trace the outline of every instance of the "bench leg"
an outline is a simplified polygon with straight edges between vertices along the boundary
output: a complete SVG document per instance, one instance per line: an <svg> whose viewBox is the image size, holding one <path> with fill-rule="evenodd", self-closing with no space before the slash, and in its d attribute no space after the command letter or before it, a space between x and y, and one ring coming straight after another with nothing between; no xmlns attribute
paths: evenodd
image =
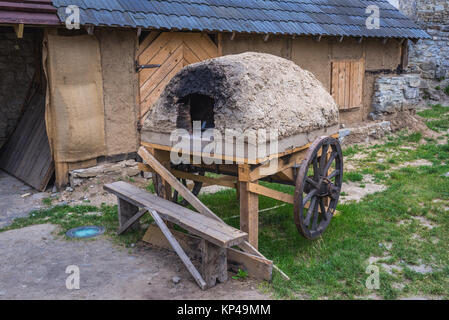
<svg viewBox="0 0 449 320"><path fill-rule="evenodd" d="M202 276L206 283L207 283L207 287L211 287L215 286L217 281L221 283L226 282L228 278L227 269L227 255L226 248L222 248L203 239L201 242L201 249L202 261L201 270Z"/></svg>
<svg viewBox="0 0 449 320"><path fill-rule="evenodd" d="M192 263L176 239L167 227L157 212L149 208L146 208L151 215L154 219L156 223L172 247L178 255L195 280L202 290L205 290L207 287L206 283L196 268Z"/></svg>
<svg viewBox="0 0 449 320"><path fill-rule="evenodd" d="M132 218L138 213L139 209L139 208L122 199L118 198L118 211L119 225L121 230L128 220ZM141 222L137 221L132 224L133 225L126 229L130 230L136 230L140 227L140 223Z"/></svg>

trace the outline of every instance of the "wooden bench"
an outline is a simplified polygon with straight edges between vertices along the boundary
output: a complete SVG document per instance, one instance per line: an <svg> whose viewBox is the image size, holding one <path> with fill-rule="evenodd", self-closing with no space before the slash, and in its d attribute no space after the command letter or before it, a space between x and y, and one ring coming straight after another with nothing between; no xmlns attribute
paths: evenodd
<svg viewBox="0 0 449 320"><path fill-rule="evenodd" d="M214 286L217 281L222 282L227 281L227 248L240 244L247 240L248 234L215 219L203 215L147 192L130 184L121 181L105 185L105 190L116 195L118 199L119 229L119 234L139 226L139 220L147 211L151 214L160 229L172 247L177 253L200 287L204 289ZM197 270L164 222L163 220L170 221L202 239L200 247L201 255L201 275Z"/></svg>

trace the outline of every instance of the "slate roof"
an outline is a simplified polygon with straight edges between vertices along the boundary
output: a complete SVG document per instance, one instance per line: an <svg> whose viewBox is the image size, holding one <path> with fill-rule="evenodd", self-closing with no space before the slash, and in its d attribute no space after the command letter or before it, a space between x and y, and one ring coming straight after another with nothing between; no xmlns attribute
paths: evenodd
<svg viewBox="0 0 449 320"><path fill-rule="evenodd" d="M20 23L36 25L59 25L60 21L56 13L56 9L52 4L52 0L0 0L0 23L9 24L15 24Z"/></svg>
<svg viewBox="0 0 449 320"><path fill-rule="evenodd" d="M200 31L208 31L295 35L316 35L411 38L428 38L427 33L385 0L228 0L53 0L53 4L58 8L58 14L62 22L66 17L65 8L69 5L79 5L81 15L80 20L83 25L129 27L139 27L152 29ZM368 16L366 9L370 4L379 6L381 20L380 29L367 30L365 22Z"/></svg>

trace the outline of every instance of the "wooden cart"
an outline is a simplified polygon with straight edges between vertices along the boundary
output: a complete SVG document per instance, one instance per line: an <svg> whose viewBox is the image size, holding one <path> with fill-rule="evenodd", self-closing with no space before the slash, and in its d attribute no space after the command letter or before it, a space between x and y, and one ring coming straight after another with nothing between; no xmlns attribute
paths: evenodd
<svg viewBox="0 0 449 320"><path fill-rule="evenodd" d="M231 164L225 164L173 165L170 161L171 148L167 146L142 142L142 146L149 152L166 168L197 196L203 186L215 185L235 188L240 202L240 229L248 234L249 242L254 248L258 248L258 196L262 195L294 205L294 221L300 234L309 239L316 239L323 233L328 226L334 214L339 198L342 184L343 172L343 157L337 134L318 138L312 143L260 159L253 160L245 159L233 159ZM153 172L153 181L157 195L172 201L186 204L185 200L181 201L176 190L149 166L145 164L139 164L141 170ZM294 195L285 193L260 185L258 181L264 181L295 186ZM220 174L217 178L205 174L209 173ZM211 156L206 154L201 154L202 158Z"/></svg>

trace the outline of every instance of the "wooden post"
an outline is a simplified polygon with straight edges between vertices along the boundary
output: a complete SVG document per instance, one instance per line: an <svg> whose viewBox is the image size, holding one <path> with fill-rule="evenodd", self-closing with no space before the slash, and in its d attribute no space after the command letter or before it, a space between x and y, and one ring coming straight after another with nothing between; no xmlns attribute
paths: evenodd
<svg viewBox="0 0 449 320"><path fill-rule="evenodd" d="M201 274L204 280L209 288L215 286L217 281L223 284L227 279L227 257L226 248L222 248L203 239L201 241L201 258L202 256Z"/></svg>
<svg viewBox="0 0 449 320"><path fill-rule="evenodd" d="M69 182L69 179L68 174L69 168L68 163L64 162L55 162L55 184L57 189L60 190L67 186Z"/></svg>
<svg viewBox="0 0 449 320"><path fill-rule="evenodd" d="M258 249L258 195L253 193L249 191L249 165L245 164L239 166L239 172L240 206L240 229L243 231L248 233L248 238L249 242L254 248ZM252 183L259 183L256 181Z"/></svg>
<svg viewBox="0 0 449 320"><path fill-rule="evenodd" d="M155 187L157 186L159 181L161 182L162 190L159 190L159 191L163 198L170 201L172 197L172 190L171 185L164 180L161 176L157 174L153 174L153 182ZM170 153L167 151L156 149L152 149L151 152L156 159L166 168L167 168L169 171L171 166L170 161Z"/></svg>
<svg viewBox="0 0 449 320"><path fill-rule="evenodd" d="M131 204L122 199L118 198L118 211L119 225L120 229L124 229L123 228L126 224L126 222L132 218L138 213L139 209L138 207ZM139 221L135 221L127 230L136 230L140 227L140 223Z"/></svg>

